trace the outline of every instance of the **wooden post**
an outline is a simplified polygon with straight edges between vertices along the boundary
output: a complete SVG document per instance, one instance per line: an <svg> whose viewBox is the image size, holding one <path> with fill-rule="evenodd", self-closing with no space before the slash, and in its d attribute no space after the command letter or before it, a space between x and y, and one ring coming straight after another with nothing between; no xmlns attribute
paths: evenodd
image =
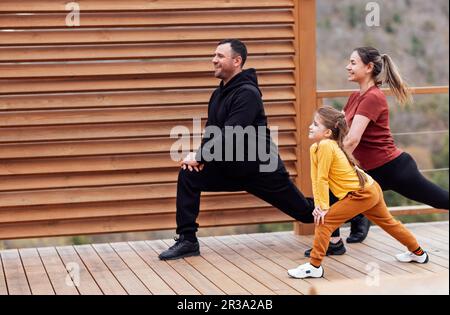
<svg viewBox="0 0 450 315"><path fill-rule="evenodd" d="M296 183L305 196L312 197L312 188L310 176L310 167L309 150L311 142L308 138L308 129L316 109L316 95L317 91L316 80L316 0L294 0L295 32L296 37L295 41L296 55L295 60L296 68L295 72L296 84L296 102L297 144L297 169L298 175ZM315 233L313 224L306 224L294 223L294 230L297 235L306 235Z"/></svg>

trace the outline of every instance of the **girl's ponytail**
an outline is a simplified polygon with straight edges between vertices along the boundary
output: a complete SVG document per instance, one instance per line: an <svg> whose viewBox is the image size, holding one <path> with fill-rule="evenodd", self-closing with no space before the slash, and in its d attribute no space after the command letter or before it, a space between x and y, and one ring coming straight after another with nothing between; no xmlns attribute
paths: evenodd
<svg viewBox="0 0 450 315"><path fill-rule="evenodd" d="M358 177L361 189L364 188L367 181L367 177L363 171L358 167L358 163L352 154L348 153L344 148L344 140L348 133L348 126L345 117L343 113L329 106L325 106L318 109L317 113L321 118L324 126L332 131L332 139L336 141L339 147L343 152L351 165L355 170Z"/></svg>

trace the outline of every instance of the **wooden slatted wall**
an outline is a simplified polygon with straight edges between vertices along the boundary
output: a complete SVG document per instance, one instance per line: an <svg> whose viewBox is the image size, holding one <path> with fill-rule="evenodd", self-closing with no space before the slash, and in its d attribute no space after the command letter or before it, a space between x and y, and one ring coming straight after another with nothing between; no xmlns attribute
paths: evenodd
<svg viewBox="0 0 450 315"><path fill-rule="evenodd" d="M176 125L192 126L192 117L206 118L208 98L218 81L213 77L211 59L218 41L224 38L235 37L247 42L250 54L247 67L255 67L258 72L270 124L280 126L279 147L291 175L296 176L297 147L296 132L299 120L296 114L296 33L294 0L179 0L128 0L124 1L80 0L81 27L66 27L65 0L1 0L0 5L0 239L147 230L171 229L175 227L175 191L178 166L170 159L169 150L174 140L169 137L171 128ZM243 193L225 194L203 194L200 221L201 226L213 226L288 221L288 217L258 199Z"/></svg>

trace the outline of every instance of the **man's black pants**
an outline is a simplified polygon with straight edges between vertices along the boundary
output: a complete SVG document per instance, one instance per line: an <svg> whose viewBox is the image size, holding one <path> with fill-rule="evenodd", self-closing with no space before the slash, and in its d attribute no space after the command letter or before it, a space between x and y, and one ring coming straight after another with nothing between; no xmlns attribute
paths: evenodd
<svg viewBox="0 0 450 315"><path fill-rule="evenodd" d="M227 192L246 191L258 197L272 205L298 221L305 223L313 223L314 219L312 213L314 209L314 203L313 199L304 197L304 196L291 181L287 172L284 167L272 173L258 173L242 177L233 177L227 176L223 170L214 163L207 163L203 170L199 172L186 170L180 170L178 180L176 205L177 209L176 219L177 223L177 234L194 233L199 229L196 221L199 214L201 192Z"/></svg>

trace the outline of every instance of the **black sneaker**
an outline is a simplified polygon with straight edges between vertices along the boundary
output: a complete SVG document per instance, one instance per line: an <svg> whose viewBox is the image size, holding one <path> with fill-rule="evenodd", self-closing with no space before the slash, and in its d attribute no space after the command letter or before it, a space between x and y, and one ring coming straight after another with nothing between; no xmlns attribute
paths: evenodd
<svg viewBox="0 0 450 315"><path fill-rule="evenodd" d="M346 249L342 240L341 239L338 243L334 244L330 242L326 254L327 256L334 255L341 255L345 254L346 250ZM304 254L306 258L307 257L311 257L310 256L312 249L313 248L306 250Z"/></svg>
<svg viewBox="0 0 450 315"><path fill-rule="evenodd" d="M349 237L346 239L347 243L360 243L364 241L368 234L370 227L370 222L364 215L353 218L351 221L351 229Z"/></svg>
<svg viewBox="0 0 450 315"><path fill-rule="evenodd" d="M200 246L198 241L194 242L189 241L185 240L183 236L179 238L175 238L176 243L168 249L160 254L159 257L160 260L174 260L187 257L196 256L200 256L200 249L199 251Z"/></svg>

